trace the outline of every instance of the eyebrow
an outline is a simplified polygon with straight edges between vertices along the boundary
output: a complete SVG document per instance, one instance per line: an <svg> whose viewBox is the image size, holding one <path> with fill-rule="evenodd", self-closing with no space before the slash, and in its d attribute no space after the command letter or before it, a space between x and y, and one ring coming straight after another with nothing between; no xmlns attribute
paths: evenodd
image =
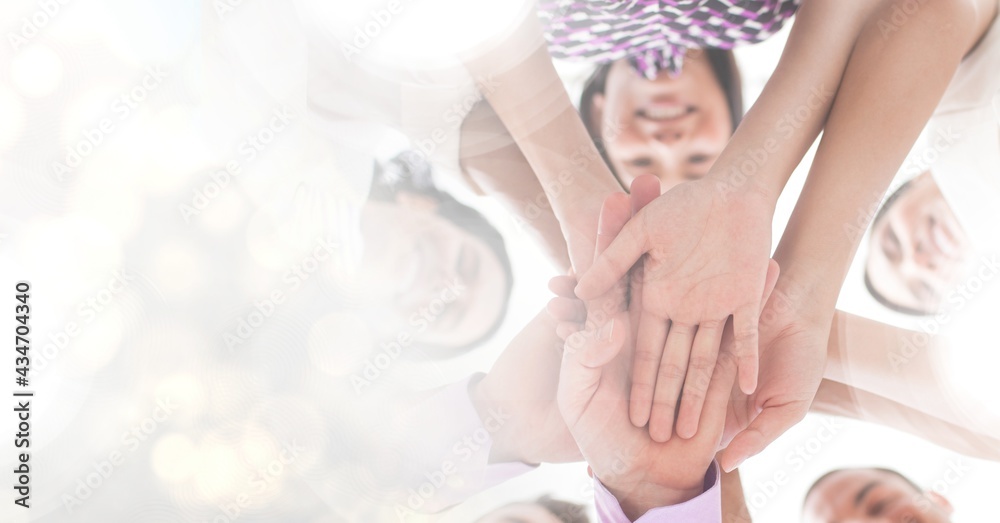
<svg viewBox="0 0 1000 523"><path fill-rule="evenodd" d="M854 502L855 507L859 506L866 495L874 488L879 485L880 482L877 480L873 480L867 484L859 491L855 497Z"/></svg>

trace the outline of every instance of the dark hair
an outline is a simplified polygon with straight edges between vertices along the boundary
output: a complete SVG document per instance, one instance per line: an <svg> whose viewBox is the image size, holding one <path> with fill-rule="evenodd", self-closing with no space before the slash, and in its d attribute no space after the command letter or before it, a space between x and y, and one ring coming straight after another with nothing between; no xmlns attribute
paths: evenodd
<svg viewBox="0 0 1000 523"><path fill-rule="evenodd" d="M923 489L913 481L896 470L879 467L869 467L867 468L844 468L831 470L820 477L812 484L803 499L803 504L809 498L822 482L836 474L843 472L866 470L878 471L899 477L907 483L917 492L923 492Z"/></svg>
<svg viewBox="0 0 1000 523"><path fill-rule="evenodd" d="M506 315L514 279L511 264L502 235L484 216L474 209L461 203L448 193L437 188L433 181L432 170L429 164L420 153L413 151L404 151L385 164L375 164L369 200L393 203L397 201L398 194L404 192L431 198L437 205L436 212L441 217L472 236L482 241L496 256L502 268L506 282L501 313L492 326L479 338L470 343L455 347L426 347L444 350L443 356L452 356L478 345L490 339L500 327Z"/></svg>
<svg viewBox="0 0 1000 523"><path fill-rule="evenodd" d="M723 90L730 113L732 128L736 129L743 116L743 98L741 76L736 62L734 53L730 50L714 49L700 49L692 51L704 53L708 59L714 74ZM606 164L614 172L612 164L606 153L606 148L601 137L601 129L600 122L595 121L593 111L593 101L595 94L604 93L608 74L614 62L608 62L598 66L585 83L580 99L579 112L583 122Z"/></svg>
<svg viewBox="0 0 1000 523"><path fill-rule="evenodd" d="M866 267L864 273L864 283L867 290L872 297L879 303L889 309L900 313L915 316L930 316L935 311L929 311L908 307L894 302L877 290ZM871 223L871 228L874 229L897 200L903 194L912 187L914 180L912 179L903 184L888 197L882 205L874 217Z"/></svg>

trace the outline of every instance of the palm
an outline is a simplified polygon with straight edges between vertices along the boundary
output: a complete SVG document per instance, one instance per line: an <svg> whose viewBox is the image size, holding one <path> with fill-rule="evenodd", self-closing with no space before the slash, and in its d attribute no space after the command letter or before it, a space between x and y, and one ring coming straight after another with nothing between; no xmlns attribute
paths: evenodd
<svg viewBox="0 0 1000 523"><path fill-rule="evenodd" d="M759 452L784 432L803 418L808 410L821 382L825 366L829 324L821 321L806 323L792 316L790 307L785 314L768 314L776 312L771 301L762 316L759 385L754 394L747 396L734 387L727 415L723 444L729 446L720 460L726 469L730 469L743 459ZM775 290L777 301L781 301L780 290Z"/></svg>
<svg viewBox="0 0 1000 523"><path fill-rule="evenodd" d="M647 232L648 256L644 263L643 310L660 318L694 326L706 319L723 320L747 303L759 307L770 251L770 222L750 208L739 209L745 202L723 202L714 188L706 184L686 183L673 188L651 204L638 216Z"/></svg>
<svg viewBox="0 0 1000 523"><path fill-rule="evenodd" d="M717 427L707 427L694 438L688 439L675 438L663 443L652 440L647 430L633 425L628 417L629 375L631 367L631 356L627 350L622 350L613 360L600 368L599 375L592 375L588 382L580 382L568 377L565 371L560 382L559 401L563 416L584 457L602 482L619 490L629 491L640 483L685 486L700 484L719 446L722 426L721 415ZM627 313L620 313L616 318L616 330L622 329L614 343L628 347L631 343L631 335L627 326ZM642 474L631 474L638 467L642 468Z"/></svg>

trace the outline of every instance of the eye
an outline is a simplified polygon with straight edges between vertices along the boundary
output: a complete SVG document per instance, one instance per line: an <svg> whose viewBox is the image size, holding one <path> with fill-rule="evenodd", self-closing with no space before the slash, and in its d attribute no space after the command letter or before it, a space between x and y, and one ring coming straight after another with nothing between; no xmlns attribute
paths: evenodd
<svg viewBox="0 0 1000 523"><path fill-rule="evenodd" d="M887 233L885 237L885 241L883 245L883 249L886 255L891 261L895 262L899 261L901 254L901 244L895 232L891 228L887 228Z"/></svg>
<svg viewBox="0 0 1000 523"><path fill-rule="evenodd" d="M883 513L887 505L887 500L882 500L870 506L868 510L868 516L877 517Z"/></svg>
<svg viewBox="0 0 1000 523"><path fill-rule="evenodd" d="M652 165L652 159L644 157L639 158L635 159L628 162L631 166L636 167L648 167Z"/></svg>
<svg viewBox="0 0 1000 523"><path fill-rule="evenodd" d="M691 164L702 164L711 161L711 157L709 155L699 154L689 156L688 161Z"/></svg>

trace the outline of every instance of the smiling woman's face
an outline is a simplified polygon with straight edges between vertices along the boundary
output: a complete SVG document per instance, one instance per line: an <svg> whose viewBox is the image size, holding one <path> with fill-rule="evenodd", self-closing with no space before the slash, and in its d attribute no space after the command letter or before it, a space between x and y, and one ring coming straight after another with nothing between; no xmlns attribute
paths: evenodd
<svg viewBox="0 0 1000 523"><path fill-rule="evenodd" d="M612 64L608 73L604 92L596 94L593 101L594 116L600 123L601 137L612 165L626 188L634 178L644 174L653 174L660 178L664 191L682 182L703 177L722 151L734 130L726 96L705 53L689 52L685 59L682 73L675 79L664 71L651 81L639 76L624 59Z"/></svg>
<svg viewBox="0 0 1000 523"><path fill-rule="evenodd" d="M377 310L382 338L393 339L404 333L412 337L415 343L440 347L459 347L473 342L483 336L504 315L507 276L496 253L482 241L437 214L435 203L427 197L406 195L397 203L369 202L363 209L362 230L365 246L362 271L371 300Z"/></svg>
<svg viewBox="0 0 1000 523"><path fill-rule="evenodd" d="M873 225L866 269L871 287L887 301L903 308L930 313L939 309L949 292L967 276L974 260L974 248L929 173L925 172L913 180L908 188L896 198Z"/></svg>

